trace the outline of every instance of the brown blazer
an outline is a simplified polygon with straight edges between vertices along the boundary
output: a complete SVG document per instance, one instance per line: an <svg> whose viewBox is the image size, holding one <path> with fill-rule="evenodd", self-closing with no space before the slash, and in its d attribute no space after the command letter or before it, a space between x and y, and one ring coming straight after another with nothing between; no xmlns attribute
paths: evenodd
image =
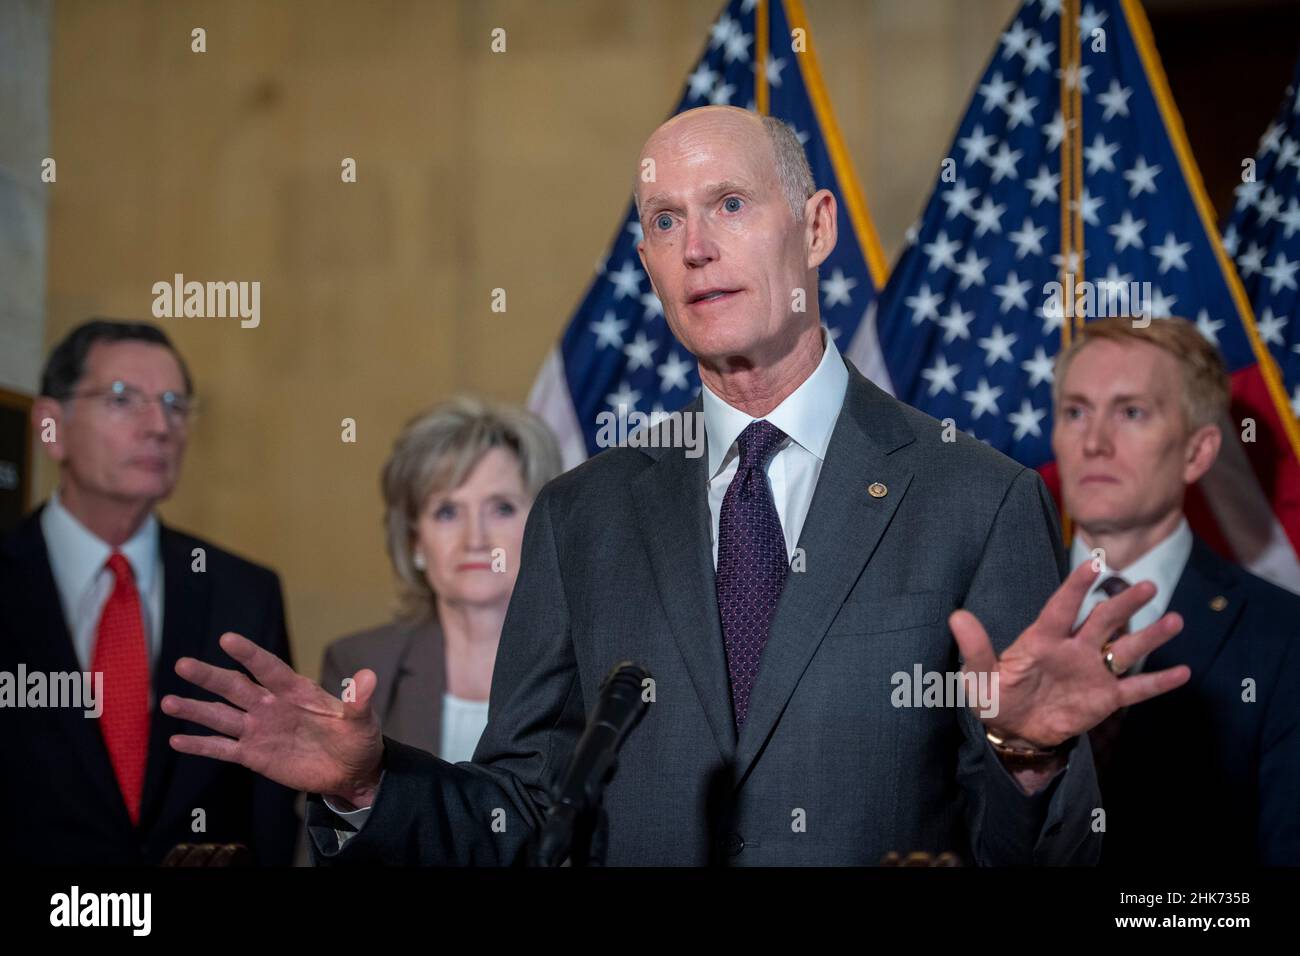
<svg viewBox="0 0 1300 956"><path fill-rule="evenodd" d="M341 638L329 645L324 655L321 683L325 689L337 695L341 692L342 681L364 667L372 669L379 678L372 704L386 736L438 756L441 738L442 699L446 686L444 641L441 628L435 617L415 623L396 622Z"/></svg>

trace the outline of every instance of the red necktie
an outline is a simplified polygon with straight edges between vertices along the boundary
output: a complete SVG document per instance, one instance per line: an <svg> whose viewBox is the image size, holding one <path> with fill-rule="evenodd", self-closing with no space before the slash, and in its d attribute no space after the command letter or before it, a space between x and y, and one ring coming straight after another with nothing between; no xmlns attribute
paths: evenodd
<svg viewBox="0 0 1300 956"><path fill-rule="evenodd" d="M91 669L103 673L103 708L99 719L101 732L132 823L138 823L149 740L149 662L139 595L129 563L120 552L114 552L106 562L115 579L114 588L103 609L99 622Z"/></svg>

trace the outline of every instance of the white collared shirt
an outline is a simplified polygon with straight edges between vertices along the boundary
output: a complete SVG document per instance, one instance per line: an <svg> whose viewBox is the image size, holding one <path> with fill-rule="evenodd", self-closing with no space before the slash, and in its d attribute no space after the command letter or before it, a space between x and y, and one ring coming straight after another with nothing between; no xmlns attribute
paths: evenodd
<svg viewBox="0 0 1300 956"><path fill-rule="evenodd" d="M1094 608L1107 597L1100 584L1112 575L1119 575L1131 586L1147 579L1156 585L1156 595L1129 618L1129 632L1136 632L1156 622L1166 611L1173 593L1190 556L1194 538L1185 516L1171 534L1123 569L1112 569L1104 564L1082 606L1075 623L1077 629ZM1071 547L1071 570L1094 557L1083 541L1081 534L1076 534ZM1139 672L1146 658L1142 658L1130 671Z"/></svg>
<svg viewBox="0 0 1300 956"><path fill-rule="evenodd" d="M114 575L106 564L114 549L79 522L62 504L56 490L41 513L40 524L49 557L50 566L76 656L83 671L89 672L101 614L114 586ZM163 569L161 558L159 524L152 512L132 537L119 548L131 566L141 598L141 607L151 666L156 663L161 649L162 631Z"/></svg>
<svg viewBox="0 0 1300 956"><path fill-rule="evenodd" d="M769 460L766 472L785 539L788 559L793 557L848 385L848 371L831 335L823 325L824 355L814 372L764 418L788 436ZM731 406L702 384L702 403L708 450L708 500L710 512L713 560L716 569L720 513L723 499L739 465L738 437L756 418Z"/></svg>

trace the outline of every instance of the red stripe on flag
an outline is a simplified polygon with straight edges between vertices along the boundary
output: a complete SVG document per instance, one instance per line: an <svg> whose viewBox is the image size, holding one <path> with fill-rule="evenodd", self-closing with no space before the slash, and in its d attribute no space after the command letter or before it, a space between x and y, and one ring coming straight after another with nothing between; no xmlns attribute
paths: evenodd
<svg viewBox="0 0 1300 956"><path fill-rule="evenodd" d="M1187 489L1183 510L1193 531L1200 537L1219 555L1230 562L1237 563L1241 560L1224 535L1209 503L1204 491L1199 482Z"/></svg>
<svg viewBox="0 0 1300 956"><path fill-rule="evenodd" d="M1225 440L1241 440L1247 417L1255 421L1254 441L1241 442L1264 495L1296 552L1300 556L1300 463L1292 451L1274 403L1257 365L1251 365L1232 374L1231 417L1240 430L1234 435L1225 435Z"/></svg>

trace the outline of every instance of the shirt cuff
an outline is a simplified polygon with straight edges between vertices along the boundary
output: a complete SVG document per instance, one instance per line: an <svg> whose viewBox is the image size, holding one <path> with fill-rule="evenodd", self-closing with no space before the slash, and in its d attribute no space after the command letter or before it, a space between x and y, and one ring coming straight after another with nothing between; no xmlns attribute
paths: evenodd
<svg viewBox="0 0 1300 956"><path fill-rule="evenodd" d="M347 824L352 829L334 829L340 849L363 828L371 813L377 800L382 785L384 772L381 776L374 795L374 802L368 807L345 811L332 804L330 800L322 795L322 800L326 807Z"/></svg>

